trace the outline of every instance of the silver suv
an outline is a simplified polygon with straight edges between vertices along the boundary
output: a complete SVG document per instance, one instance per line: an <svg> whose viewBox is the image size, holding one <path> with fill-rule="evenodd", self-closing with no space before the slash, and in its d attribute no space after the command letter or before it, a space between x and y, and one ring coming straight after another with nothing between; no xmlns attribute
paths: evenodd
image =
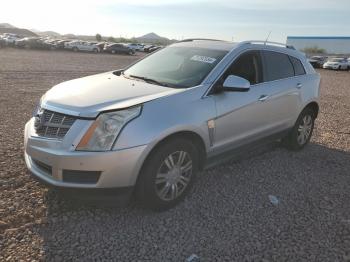
<svg viewBox="0 0 350 262"><path fill-rule="evenodd" d="M227 156L227 154L246 148L258 142L280 139L290 149L299 150L309 142L319 109L318 102L320 78L304 55L290 47L275 43L254 41L235 43L214 40L190 39L172 45L146 57L125 69L68 81L55 86L42 97L39 106L25 128L25 161L32 174L41 181L56 187L79 189L114 189L124 197L134 195L147 207L158 210L170 208L183 199L190 189L196 176L207 164Z"/></svg>

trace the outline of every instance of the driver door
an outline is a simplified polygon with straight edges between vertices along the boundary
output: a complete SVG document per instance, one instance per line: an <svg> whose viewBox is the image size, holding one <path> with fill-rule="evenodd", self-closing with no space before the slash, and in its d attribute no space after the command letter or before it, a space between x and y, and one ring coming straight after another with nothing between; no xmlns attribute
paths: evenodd
<svg viewBox="0 0 350 262"><path fill-rule="evenodd" d="M240 146L253 141L257 139L268 135L271 131L269 129L271 121L268 111L270 101L268 99L270 93L268 85L263 85L263 76L262 59L260 51L246 51L235 60L219 80L217 84L221 85L229 75L235 75L247 79L251 85L250 90L246 92L221 92L214 94L216 104L217 116L215 120L215 131L213 148L217 153Z"/></svg>

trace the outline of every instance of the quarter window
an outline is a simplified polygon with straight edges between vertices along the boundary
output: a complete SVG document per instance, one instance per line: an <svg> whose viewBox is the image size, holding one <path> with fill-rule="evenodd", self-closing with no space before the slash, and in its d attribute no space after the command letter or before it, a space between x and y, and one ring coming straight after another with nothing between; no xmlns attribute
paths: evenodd
<svg viewBox="0 0 350 262"><path fill-rule="evenodd" d="M305 74L305 70L300 60L296 58L290 56L290 59L292 63L294 68L295 76L303 75Z"/></svg>
<svg viewBox="0 0 350 262"><path fill-rule="evenodd" d="M288 56L288 55L276 52L270 51L263 51L264 61L265 61L266 73L266 81L270 81L282 79L295 76L294 75L294 69L292 64Z"/></svg>

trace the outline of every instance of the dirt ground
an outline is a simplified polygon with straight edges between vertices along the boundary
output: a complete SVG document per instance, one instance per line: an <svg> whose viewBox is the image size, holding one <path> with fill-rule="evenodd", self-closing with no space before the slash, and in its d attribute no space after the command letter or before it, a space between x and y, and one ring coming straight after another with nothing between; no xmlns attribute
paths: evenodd
<svg viewBox="0 0 350 262"><path fill-rule="evenodd" d="M265 149L214 167L202 172L192 192L186 200L174 209L161 213L156 213L140 208L135 202L124 208L116 207L104 208L78 205L58 197L56 193L41 186L30 177L23 160L23 129L41 95L54 85L66 80L124 67L142 56L76 53L61 51L40 51L8 49L0 49L0 261L183 261L194 253L203 261L350 261L350 72L318 70L322 78L320 111L311 143L302 152L291 152L275 144L268 145ZM269 195L276 196L279 202L274 206L269 199Z"/></svg>

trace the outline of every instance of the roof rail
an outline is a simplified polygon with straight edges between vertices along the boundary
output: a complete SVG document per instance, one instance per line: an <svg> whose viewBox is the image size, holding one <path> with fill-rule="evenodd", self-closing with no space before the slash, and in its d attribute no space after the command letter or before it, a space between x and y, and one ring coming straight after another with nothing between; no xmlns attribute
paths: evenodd
<svg viewBox="0 0 350 262"><path fill-rule="evenodd" d="M247 40L249 41L244 41L239 43L239 45L250 44L257 44L268 45L284 47L286 48L295 50L294 46L285 44L284 43L274 42L267 41L255 40Z"/></svg>
<svg viewBox="0 0 350 262"><path fill-rule="evenodd" d="M201 41L199 40L208 41L225 41L223 40L214 39L200 38L188 38L190 39L186 39L178 41L177 43L186 42L197 41L197 40Z"/></svg>

